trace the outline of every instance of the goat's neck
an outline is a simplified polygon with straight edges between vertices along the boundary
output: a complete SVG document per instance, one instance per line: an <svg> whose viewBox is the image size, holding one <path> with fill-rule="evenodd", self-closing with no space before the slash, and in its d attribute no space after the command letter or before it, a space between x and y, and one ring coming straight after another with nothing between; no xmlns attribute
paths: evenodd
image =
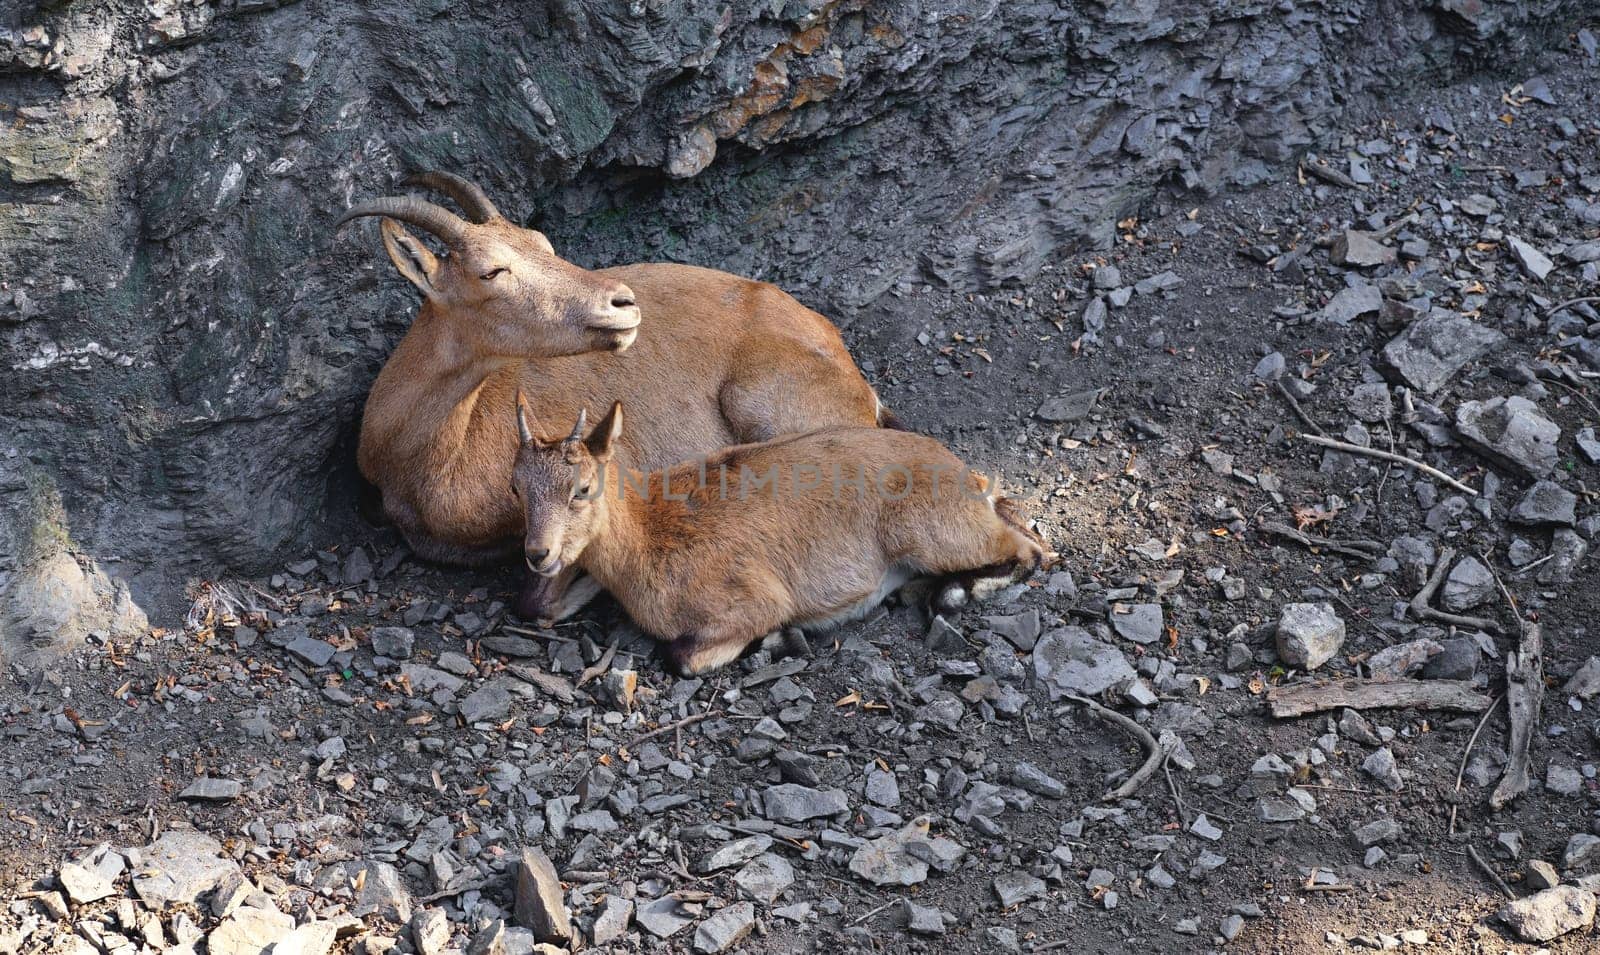
<svg viewBox="0 0 1600 955"><path fill-rule="evenodd" d="M617 591L612 582L647 580L653 570L649 556L652 543L647 537L649 524L643 512L657 503L637 492L642 476L614 460L607 463L602 492L604 498L601 522L584 553L584 568L609 590Z"/></svg>
<svg viewBox="0 0 1600 955"><path fill-rule="evenodd" d="M410 383L416 400L412 403L419 417L427 414L427 409L445 409L444 417L435 433L438 440L452 451L458 452L465 443L473 420L479 391L492 373L509 362L507 358L484 355L475 342L450 323L436 319L431 328L426 345L433 357L435 372L432 376L419 376Z"/></svg>

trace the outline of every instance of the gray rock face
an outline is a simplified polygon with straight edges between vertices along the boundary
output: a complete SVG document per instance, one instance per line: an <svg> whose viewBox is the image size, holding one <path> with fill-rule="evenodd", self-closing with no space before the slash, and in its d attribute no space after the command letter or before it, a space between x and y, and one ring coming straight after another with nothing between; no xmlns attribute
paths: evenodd
<svg viewBox="0 0 1600 955"><path fill-rule="evenodd" d="M1535 478L1547 476L1559 460L1558 443L1560 428L1542 414L1534 403L1520 396L1511 396L1462 403L1457 409L1456 426L1459 433L1469 444L1493 459Z"/></svg>
<svg viewBox="0 0 1600 955"><path fill-rule="evenodd" d="M1318 320L1339 325L1346 325L1364 315L1377 313L1383 305L1382 295L1377 286L1364 284L1340 290L1316 316Z"/></svg>
<svg viewBox="0 0 1600 955"><path fill-rule="evenodd" d="M1383 360L1402 382L1426 394L1432 394L1440 389L1461 369L1506 340L1503 334L1465 317L1447 312L1429 316L1413 324L1383 348Z"/></svg>
<svg viewBox="0 0 1600 955"><path fill-rule="evenodd" d="M0 359L0 431L27 479L0 481L0 574L43 515L32 488L52 488L72 504L60 522L91 552L121 556L137 595L170 612L185 578L261 571L351 518L350 482L327 480L347 459L363 395L415 304L409 288L389 275L370 229L329 238L331 216L353 197L391 191L403 170L447 167L481 180L508 214L548 229L558 249L585 264L685 258L778 281L845 321L883 319L878 297L913 264L931 280L969 289L1030 277L1064 246L1109 245L1113 221L1171 179L1198 190L1257 180L1290 162L1321 128L1426 70L1516 62L1591 8L1585 0L1483 4L1330 0L1315 16L1343 30L1308 29L1304 9L1266 4L1245 17L1207 3L1084 4L1068 18L1054 2L987 3L935 17L910 0L869 4L632 4L578 0L562 6L409 1L331 6L266 1L189 6L156 32L144 4L120 4L89 18L67 3L27 4L10 23L60 40L9 63L39 119L0 131L0 253L13 294L0 299L0 322L9 328ZM801 210L786 199L825 181L820 200ZM993 188L994 156L1024 156ZM892 165L896 174L833 176L834 170ZM91 410L71 428L60 427L61 406ZM138 407L147 427L123 428L123 409ZM114 456L128 480L106 481L103 462Z"/></svg>
<svg viewBox="0 0 1600 955"><path fill-rule="evenodd" d="M1137 674L1120 649L1097 639L1081 628L1069 627L1049 631L1036 644L1033 653L1035 678L1047 689L1053 701L1067 693L1092 696L1136 678Z"/></svg>
<svg viewBox="0 0 1600 955"><path fill-rule="evenodd" d="M1344 623L1328 603L1301 603L1287 605L1282 609L1277 629L1277 646L1280 657L1289 665L1302 670L1315 670L1331 659L1343 645L1346 632Z"/></svg>
<svg viewBox="0 0 1600 955"><path fill-rule="evenodd" d="M1596 900L1593 893L1574 886L1557 886L1508 903L1500 909L1498 916L1524 941L1538 943L1546 942L1571 932L1591 926L1594 922L1596 911Z"/></svg>

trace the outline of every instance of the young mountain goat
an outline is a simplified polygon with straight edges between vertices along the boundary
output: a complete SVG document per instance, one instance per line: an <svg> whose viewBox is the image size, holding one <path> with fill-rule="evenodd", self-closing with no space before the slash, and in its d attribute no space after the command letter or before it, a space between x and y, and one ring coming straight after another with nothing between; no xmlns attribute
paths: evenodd
<svg viewBox="0 0 1600 955"><path fill-rule="evenodd" d="M374 383L366 404L357 457L362 474L382 492L384 510L420 557L450 563L485 564L515 557L524 515L510 490L515 396L520 388L546 420L572 420L584 406L605 407L620 399L639 411L622 446L636 467L659 468L730 445L833 426L871 427L891 422L830 322L772 285L684 264L639 264L589 271L557 258L546 236L507 221L476 186L445 173L427 173L410 181L449 193L473 221L412 197L381 198L358 204L342 217L380 216L384 244L394 265L425 297L415 320ZM531 587L517 608L524 617L559 620L596 593L594 586L573 587L573 571ZM425 229L450 251L440 259L395 220Z"/></svg>
<svg viewBox="0 0 1600 955"><path fill-rule="evenodd" d="M1043 539L1026 527L1012 500L993 497L994 489L933 438L885 429L839 428L722 449L703 460L645 474L625 468L613 455L624 426L620 403L586 436L584 414L568 438L547 441L535 435L526 405L519 401L519 436L512 481L525 513L525 562L537 574L552 575L578 564L619 600L642 630L668 642L667 653L680 672L700 673L736 659L749 643L782 626L821 627L859 617L912 576L940 577L935 607L950 610L980 592L1026 576L1047 556Z"/></svg>

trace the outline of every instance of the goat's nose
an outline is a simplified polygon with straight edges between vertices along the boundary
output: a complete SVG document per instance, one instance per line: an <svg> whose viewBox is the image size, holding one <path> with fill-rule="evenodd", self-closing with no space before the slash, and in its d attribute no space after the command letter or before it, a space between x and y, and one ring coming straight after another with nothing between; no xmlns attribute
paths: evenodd
<svg viewBox="0 0 1600 955"><path fill-rule="evenodd" d="M525 555L530 566L537 567L544 563L550 552L548 549L530 549L525 551Z"/></svg>
<svg viewBox="0 0 1600 955"><path fill-rule="evenodd" d="M626 309L635 308L637 305L634 293L630 288L624 285L618 287L612 291L610 305L617 309Z"/></svg>

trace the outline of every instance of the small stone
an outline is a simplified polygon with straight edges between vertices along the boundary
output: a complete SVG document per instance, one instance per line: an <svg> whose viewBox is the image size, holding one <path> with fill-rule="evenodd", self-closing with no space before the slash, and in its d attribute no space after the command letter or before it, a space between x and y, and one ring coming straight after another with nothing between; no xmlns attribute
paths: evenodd
<svg viewBox="0 0 1600 955"><path fill-rule="evenodd" d="M743 864L761 855L771 848L773 841L770 837L763 835L755 835L724 844L700 860L697 866L697 871L704 874Z"/></svg>
<svg viewBox="0 0 1600 955"><path fill-rule="evenodd" d="M1528 885L1536 890L1548 889L1559 885L1561 881L1559 873L1551 864L1542 860L1530 860L1525 880Z"/></svg>
<svg viewBox="0 0 1600 955"><path fill-rule="evenodd" d="M1356 230L1345 230L1335 239L1330 251L1330 260L1337 265L1355 267L1369 267L1390 264L1396 261L1397 253L1393 248L1383 245L1372 233Z"/></svg>
<svg viewBox="0 0 1600 955"><path fill-rule="evenodd" d="M982 621L985 628L1003 637L1020 651L1029 652L1034 649L1042 629L1040 615L1037 610L1031 610L1021 614L1011 615L992 615L983 617Z"/></svg>
<svg viewBox="0 0 1600 955"><path fill-rule="evenodd" d="M627 931L633 919L635 905L633 901L610 894L603 896L598 906L591 933L591 942L595 945L605 945L622 937Z"/></svg>
<svg viewBox="0 0 1600 955"><path fill-rule="evenodd" d="M1580 430L1575 437L1575 446L1586 460L1591 464L1600 465L1600 439L1596 435L1595 429L1591 427Z"/></svg>
<svg viewBox="0 0 1600 955"><path fill-rule="evenodd" d="M1317 669L1335 656L1343 644L1346 632L1344 623L1327 603L1300 603L1283 606L1277 628L1277 644L1280 657L1290 666L1307 671Z"/></svg>
<svg viewBox="0 0 1600 955"><path fill-rule="evenodd" d="M1010 908L1032 899L1043 897L1046 893L1046 886L1042 880L1024 871L1012 870L995 877L992 884L993 890L1002 908Z"/></svg>
<svg viewBox="0 0 1600 955"><path fill-rule="evenodd" d="M756 923L754 904L747 902L739 902L724 908L700 924L696 930L693 941L694 950L705 955L711 955L728 951L749 935Z"/></svg>
<svg viewBox="0 0 1600 955"><path fill-rule="evenodd" d="M1574 886L1557 886L1508 903L1499 910L1498 917L1504 922L1524 941L1536 943L1546 942L1576 930L1588 928L1595 922L1596 900L1592 893Z"/></svg>
<svg viewBox="0 0 1600 955"><path fill-rule="evenodd" d="M361 888L357 895L352 913L356 917L364 918L374 915L396 924L408 923L413 911L413 906L410 894L398 871L390 864L378 861L364 862L349 875L361 882Z"/></svg>
<svg viewBox="0 0 1600 955"><path fill-rule="evenodd" d="M237 910L229 917L223 920L207 939L206 946L210 955L262 955L292 932L296 926L293 916L273 910L245 906Z"/></svg>
<svg viewBox="0 0 1600 955"><path fill-rule="evenodd" d="M371 634L372 649L375 654L396 660L406 660L411 658L413 652L415 639L413 631L409 628L397 626L376 627Z"/></svg>
<svg viewBox="0 0 1600 955"><path fill-rule="evenodd" d="M1520 831L1513 830L1497 833L1496 844L1501 855L1509 860L1515 860L1521 858L1523 843L1523 837Z"/></svg>
<svg viewBox="0 0 1600 955"><path fill-rule="evenodd" d="M1047 798L1059 799L1066 795L1066 786L1031 763L1019 761L1013 769L1010 781L1019 788Z"/></svg>
<svg viewBox="0 0 1600 955"><path fill-rule="evenodd" d="M239 781L206 777L198 777L179 794L178 798L186 801L225 802L238 798L242 792L242 785Z"/></svg>
<svg viewBox="0 0 1600 955"><path fill-rule="evenodd" d="M1094 410L1104 393L1104 389L1095 389L1055 397L1047 400L1036 410L1035 415L1041 420L1048 423L1069 423L1081 420L1089 416Z"/></svg>
<svg viewBox="0 0 1600 955"><path fill-rule="evenodd" d="M1220 933L1225 941L1231 942L1241 933L1244 926L1244 918L1237 914L1230 914L1222 919L1219 927Z"/></svg>
<svg viewBox="0 0 1600 955"><path fill-rule="evenodd" d="M1462 368L1483 356L1506 340L1505 334L1465 317L1449 313L1429 316L1410 325L1383 348L1384 361L1404 383L1427 395L1435 393L1451 380Z"/></svg>
<svg viewBox="0 0 1600 955"><path fill-rule="evenodd" d="M1425 679L1460 680L1471 680L1475 674L1482 652L1476 640L1471 637L1464 636L1443 640L1441 652L1431 658L1422 670L1421 676Z"/></svg>
<svg viewBox="0 0 1600 955"><path fill-rule="evenodd" d="M1190 832L1206 840L1215 842L1222 837L1223 831L1210 821L1205 814L1201 813L1194 819L1189 828Z"/></svg>
<svg viewBox="0 0 1600 955"><path fill-rule="evenodd" d="M1342 289L1316 314L1317 321L1341 325L1347 325L1361 316L1379 312L1383 304L1382 294L1376 285L1363 284Z"/></svg>
<svg viewBox="0 0 1600 955"><path fill-rule="evenodd" d="M659 898L637 904L635 911L635 919L641 927L660 938L668 938L694 922L694 918L684 912L678 899L670 894Z"/></svg>
<svg viewBox="0 0 1600 955"><path fill-rule="evenodd" d="M153 844L141 850L141 864L136 867L132 877L134 891L147 906L158 911L170 904L194 905L200 895L213 890L227 877L240 871L238 865L224 856L222 846L214 839L191 830L175 830L166 833Z"/></svg>
<svg viewBox="0 0 1600 955"><path fill-rule="evenodd" d="M1252 373L1258 379L1272 381L1282 377L1286 370L1286 360L1282 353L1275 351L1262 358L1255 366Z"/></svg>
<svg viewBox="0 0 1600 955"><path fill-rule="evenodd" d="M1362 825L1352 830L1352 837L1358 846L1363 848L1389 842L1398 837L1403 830L1400 824L1392 818L1383 817Z"/></svg>
<svg viewBox="0 0 1600 955"><path fill-rule="evenodd" d="M1497 594L1497 586L1490 570L1475 557L1469 556L1459 561L1451 570L1441 590L1440 600L1446 610L1459 613L1475 608L1492 599Z"/></svg>
<svg viewBox="0 0 1600 955"><path fill-rule="evenodd" d="M287 651L315 667L326 666L336 652L334 647L327 642L305 635L297 637L285 647Z"/></svg>
<svg viewBox="0 0 1600 955"><path fill-rule="evenodd" d="M782 823L796 823L819 817L836 815L849 810L845 792L835 789L823 790L787 783L768 787L763 794L764 815L770 821Z"/></svg>
<svg viewBox="0 0 1600 955"><path fill-rule="evenodd" d="M970 652L961 630L949 622L941 615L935 615L925 634L924 645L929 652L942 656L961 656Z"/></svg>
<svg viewBox="0 0 1600 955"><path fill-rule="evenodd" d="M1479 401L1466 401L1457 406L1456 430L1467 443L1497 461L1513 467L1534 478L1541 478L1549 474L1559 461L1558 441L1561 429L1542 414L1534 403L1518 395Z"/></svg>
<svg viewBox="0 0 1600 955"><path fill-rule="evenodd" d="M416 910L408 926L417 955L443 955L451 933L449 921L443 910L433 907L424 907Z"/></svg>
<svg viewBox="0 0 1600 955"><path fill-rule="evenodd" d="M1353 390L1347 404L1352 413L1361 421L1369 423L1383 422L1393 415L1393 404L1388 386L1380 382L1357 385Z"/></svg>
<svg viewBox="0 0 1600 955"><path fill-rule="evenodd" d="M1522 268L1530 277L1542 282L1554 267L1553 261L1537 248L1513 235L1509 240L1510 249L1514 257Z"/></svg>
<svg viewBox="0 0 1600 955"><path fill-rule="evenodd" d="M1600 836L1584 833L1580 833L1570 836L1563 853L1562 862L1563 867L1569 870L1580 870L1588 867L1590 863L1600 857Z"/></svg>
<svg viewBox="0 0 1600 955"><path fill-rule="evenodd" d="M1547 768L1546 789L1555 794L1568 796L1575 795L1583 789L1583 776L1576 768L1552 764Z"/></svg>
<svg viewBox="0 0 1600 955"><path fill-rule="evenodd" d="M1530 526L1564 525L1571 527L1576 521L1577 495L1548 480L1541 480L1532 485L1512 510L1509 518L1515 523Z"/></svg>
<svg viewBox="0 0 1600 955"><path fill-rule="evenodd" d="M76 905L83 905L103 899L113 894L115 890L109 880L95 870L75 863L66 863L59 871L57 880L67 897Z"/></svg>
<svg viewBox="0 0 1600 955"><path fill-rule="evenodd" d="M563 891L553 864L545 853L537 847L524 847L518 861L515 896L515 917L517 923L531 930L539 941L564 946L569 944L574 937L569 912L565 904Z"/></svg>
<svg viewBox="0 0 1600 955"><path fill-rule="evenodd" d="M1036 643L1032 655L1035 677L1048 691L1051 699L1055 700L1066 694L1094 696L1137 677L1137 673L1119 648L1097 639L1087 631L1077 626L1050 630Z"/></svg>
<svg viewBox="0 0 1600 955"><path fill-rule="evenodd" d="M1164 624L1162 608L1159 604L1136 604L1132 605L1114 605L1110 613L1110 621L1117 634L1137 644L1151 644L1157 642L1164 635Z"/></svg>
<svg viewBox="0 0 1600 955"><path fill-rule="evenodd" d="M1443 646L1434 640L1423 638L1384 648L1371 656L1366 663L1372 679L1393 681L1410 675L1423 668L1428 661L1443 652Z"/></svg>
<svg viewBox="0 0 1600 955"><path fill-rule="evenodd" d="M1348 739L1368 745L1377 746L1381 744L1382 740L1368 719L1357 710L1346 708L1342 713L1337 725L1341 735Z"/></svg>
<svg viewBox="0 0 1600 955"><path fill-rule="evenodd" d="M1396 760L1391 750L1387 747L1382 747L1370 755L1362 764L1361 769L1390 791L1397 792L1405 787L1399 771Z"/></svg>
<svg viewBox="0 0 1600 955"><path fill-rule="evenodd" d="M734 882L751 899L769 906L795 882L794 867L783 857L769 853L757 857L744 866L734 877Z"/></svg>
<svg viewBox="0 0 1600 955"><path fill-rule="evenodd" d="M1565 692L1585 700L1590 699L1600 693L1600 656L1591 656L1573 675L1563 687Z"/></svg>
<svg viewBox="0 0 1600 955"><path fill-rule="evenodd" d="M945 928L943 913L936 908L919 905L909 899L901 899L900 904L901 916L905 923L907 930L916 935L929 936L943 935Z"/></svg>
<svg viewBox="0 0 1600 955"><path fill-rule="evenodd" d="M459 701L458 706L461 717L469 726L478 723L492 723L503 719L510 714L513 701L513 693L509 679L503 678L491 681Z"/></svg>

